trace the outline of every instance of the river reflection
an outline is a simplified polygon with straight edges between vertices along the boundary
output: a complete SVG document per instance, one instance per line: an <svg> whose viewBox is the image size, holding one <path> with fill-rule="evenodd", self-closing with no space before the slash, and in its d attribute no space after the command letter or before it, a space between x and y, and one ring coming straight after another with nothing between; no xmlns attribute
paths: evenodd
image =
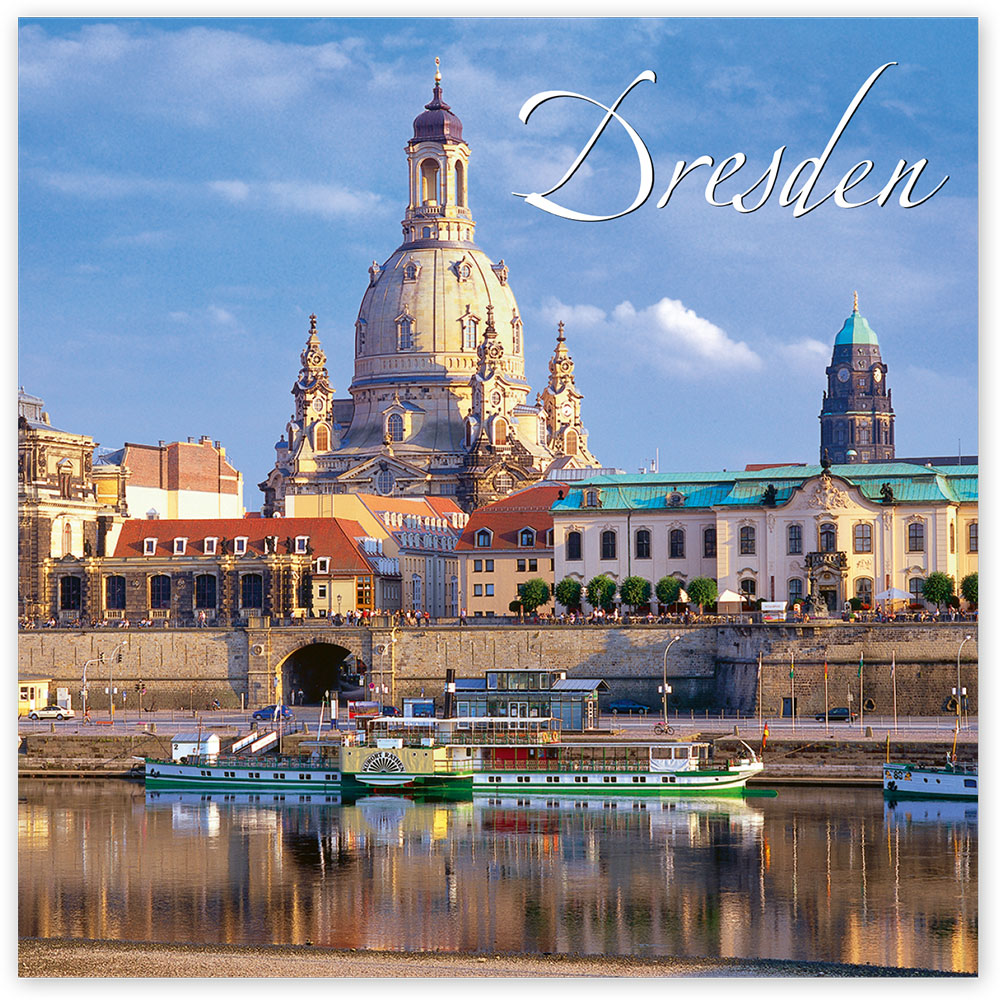
<svg viewBox="0 0 1000 1000"><path fill-rule="evenodd" d="M332 948L787 958L977 971L977 806L973 803L884 803L879 791L795 789L769 799L585 799L506 796L455 802L427 802L389 796L285 798L146 792L132 783L25 780L19 783L19 932L26 936L249 944L312 944Z"/></svg>

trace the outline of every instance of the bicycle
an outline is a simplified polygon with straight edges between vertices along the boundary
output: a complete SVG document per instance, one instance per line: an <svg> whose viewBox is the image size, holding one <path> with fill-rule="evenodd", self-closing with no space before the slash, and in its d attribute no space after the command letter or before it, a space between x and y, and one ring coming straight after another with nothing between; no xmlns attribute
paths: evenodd
<svg viewBox="0 0 1000 1000"><path fill-rule="evenodd" d="M675 731L673 727L671 727L665 722L657 722L654 727L654 733L657 735L673 735Z"/></svg>

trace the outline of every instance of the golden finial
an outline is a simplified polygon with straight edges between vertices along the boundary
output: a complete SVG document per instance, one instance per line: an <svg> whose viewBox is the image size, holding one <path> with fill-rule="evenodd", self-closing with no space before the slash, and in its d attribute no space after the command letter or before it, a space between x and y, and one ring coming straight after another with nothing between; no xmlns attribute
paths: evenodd
<svg viewBox="0 0 1000 1000"><path fill-rule="evenodd" d="M853 310L856 314L858 311L858 292L854 290L854 295Z"/></svg>
<svg viewBox="0 0 1000 1000"><path fill-rule="evenodd" d="M558 326L558 332L557 341L561 342L565 340L564 331L564 323L561 321L559 321Z"/></svg>
<svg viewBox="0 0 1000 1000"><path fill-rule="evenodd" d="M441 81L440 66L440 57L435 57L436 72L435 75L435 83L439 85Z"/></svg>

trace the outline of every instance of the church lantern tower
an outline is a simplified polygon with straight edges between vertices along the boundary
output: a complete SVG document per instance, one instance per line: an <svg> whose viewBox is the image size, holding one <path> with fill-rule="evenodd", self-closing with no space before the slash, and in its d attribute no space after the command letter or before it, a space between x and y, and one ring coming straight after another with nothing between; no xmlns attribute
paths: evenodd
<svg viewBox="0 0 1000 1000"><path fill-rule="evenodd" d="M587 432L582 423L581 406L583 395L576 387L574 371L575 365L566 345L564 322L559 321L555 351L549 362L549 381L538 399L543 408L548 432L548 446L562 467L576 468L599 467L599 463L589 452L587 445Z"/></svg>
<svg viewBox="0 0 1000 1000"><path fill-rule="evenodd" d="M828 385L819 417L821 424L820 459L827 458L834 464L892 462L895 456L894 425L891 391L886 384L887 365L882 361L878 338L858 309L858 299L855 291L853 311L836 337L830 366L826 370Z"/></svg>

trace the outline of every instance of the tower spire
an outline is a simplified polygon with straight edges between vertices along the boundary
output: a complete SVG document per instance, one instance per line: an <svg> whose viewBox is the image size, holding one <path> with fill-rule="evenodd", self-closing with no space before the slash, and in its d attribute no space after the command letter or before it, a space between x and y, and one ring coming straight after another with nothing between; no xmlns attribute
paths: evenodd
<svg viewBox="0 0 1000 1000"><path fill-rule="evenodd" d="M858 305L858 293L855 289L853 300L853 312L857 314L859 310Z"/></svg>

